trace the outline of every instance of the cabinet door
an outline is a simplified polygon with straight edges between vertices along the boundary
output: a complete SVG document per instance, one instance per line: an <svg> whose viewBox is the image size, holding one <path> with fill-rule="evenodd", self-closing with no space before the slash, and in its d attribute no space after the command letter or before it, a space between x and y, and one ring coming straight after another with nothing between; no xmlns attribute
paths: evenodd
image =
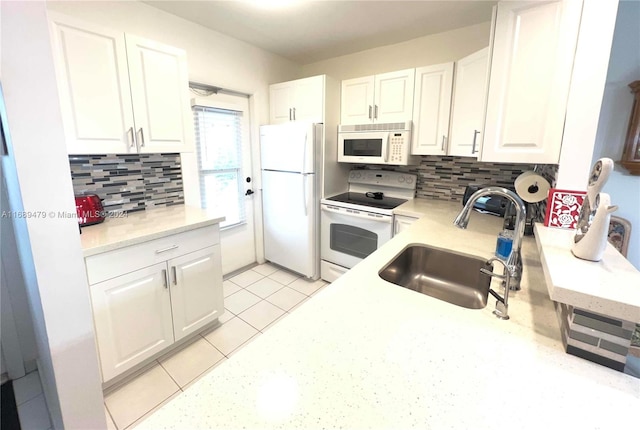
<svg viewBox="0 0 640 430"><path fill-rule="evenodd" d="M53 50L62 115L68 153L73 154L118 153L136 152L133 137L134 122L131 102L125 42L123 33L81 23L61 15L50 13Z"/></svg>
<svg viewBox="0 0 640 430"><path fill-rule="evenodd" d="M346 80L342 80L341 89L341 124L365 124L373 122L374 97L375 79L374 75L366 77Z"/></svg>
<svg viewBox="0 0 640 430"><path fill-rule="evenodd" d="M402 122L412 119L413 108L414 92L415 69L408 69L395 72L386 73L375 76L375 95L374 120L379 123Z"/></svg>
<svg viewBox="0 0 640 430"><path fill-rule="evenodd" d="M161 263L90 286L90 290L96 335L102 371L103 381L107 381L166 348L174 341L171 310L170 294L167 283L166 263Z"/></svg>
<svg viewBox="0 0 640 430"><path fill-rule="evenodd" d="M130 82L136 128L136 139L139 152L188 152L193 150L193 123L188 93L188 77L185 51L133 36L126 35Z"/></svg>
<svg viewBox="0 0 640 430"><path fill-rule="evenodd" d="M581 11L581 1L557 0L546 2L498 2L495 24L484 138L481 156L482 161L544 163L558 163L568 95Z"/></svg>
<svg viewBox="0 0 640 430"><path fill-rule="evenodd" d="M320 75L295 81L293 100L292 107L293 111L292 115L294 120L301 121L307 121L317 123L323 122L324 104L324 76Z"/></svg>
<svg viewBox="0 0 640 430"><path fill-rule="evenodd" d="M415 95L413 113L412 154L431 155L445 155L447 152L453 76L454 64L450 62L416 69L415 86Z"/></svg>
<svg viewBox="0 0 640 430"><path fill-rule="evenodd" d="M486 96L488 81L488 62L489 48L487 47L459 60L456 64L451 120L449 155L477 157L482 144L484 119L486 108Z"/></svg>
<svg viewBox="0 0 640 430"><path fill-rule="evenodd" d="M410 217L406 216L394 215L394 235L396 235L407 229L411 225L419 218Z"/></svg>
<svg viewBox="0 0 640 430"><path fill-rule="evenodd" d="M215 245L168 261L170 271L171 291L171 306L173 313L174 334L176 341L199 329L219 317L223 312L223 299L220 245Z"/></svg>
<svg viewBox="0 0 640 430"><path fill-rule="evenodd" d="M283 82L285 83L274 84L270 86L270 124L277 124L292 121L293 117L292 105L294 97L295 85L293 82Z"/></svg>

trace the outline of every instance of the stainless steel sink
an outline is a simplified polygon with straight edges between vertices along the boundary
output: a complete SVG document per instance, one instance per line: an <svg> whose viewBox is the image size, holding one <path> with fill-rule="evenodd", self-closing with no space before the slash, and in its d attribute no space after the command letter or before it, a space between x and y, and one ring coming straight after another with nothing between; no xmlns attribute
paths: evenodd
<svg viewBox="0 0 640 430"><path fill-rule="evenodd" d="M465 308L478 309L484 308L487 304L491 277L480 272L481 267L492 271L492 265L488 263L486 259L423 245L409 245L402 251L379 272L380 278L395 284Z"/></svg>

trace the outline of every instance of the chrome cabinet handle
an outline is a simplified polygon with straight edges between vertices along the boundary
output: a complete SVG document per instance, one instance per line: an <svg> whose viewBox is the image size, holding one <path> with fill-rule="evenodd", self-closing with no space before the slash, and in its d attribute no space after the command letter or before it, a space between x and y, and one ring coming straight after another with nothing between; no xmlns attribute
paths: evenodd
<svg viewBox="0 0 640 430"><path fill-rule="evenodd" d="M140 140L140 147L144 147L145 145L145 141L144 136L143 129L144 128L140 127L136 136L137 138L137 135L140 135L141 139Z"/></svg>
<svg viewBox="0 0 640 430"><path fill-rule="evenodd" d="M446 136L443 135L442 137L442 141L441 150L444 151L445 149L445 144Z"/></svg>
<svg viewBox="0 0 640 430"><path fill-rule="evenodd" d="M377 119L378 117L378 105L375 105L374 112L374 119Z"/></svg>
<svg viewBox="0 0 640 430"><path fill-rule="evenodd" d="M293 109L289 108L289 121L293 120L292 119L292 110Z"/></svg>
<svg viewBox="0 0 640 430"><path fill-rule="evenodd" d="M476 145L477 135L481 132L477 130L474 130L474 134L472 148L472 154L474 154L478 151L476 149Z"/></svg>
<svg viewBox="0 0 640 430"><path fill-rule="evenodd" d="M296 118L296 108L291 109L293 110L293 119L295 122Z"/></svg>
<svg viewBox="0 0 640 430"><path fill-rule="evenodd" d="M130 127L128 131L127 132L127 137L129 141L129 148L134 148L135 144L135 141L133 127Z"/></svg>
<svg viewBox="0 0 640 430"><path fill-rule="evenodd" d="M167 270L165 269L162 270L163 286L166 290L168 287Z"/></svg>
<svg viewBox="0 0 640 430"><path fill-rule="evenodd" d="M176 249L180 246L178 245L174 245L158 250L155 251L156 254L158 254L166 252L171 250Z"/></svg>
<svg viewBox="0 0 640 430"><path fill-rule="evenodd" d="M368 118L371 119L372 119L372 105L369 105L368 110Z"/></svg>
<svg viewBox="0 0 640 430"><path fill-rule="evenodd" d="M173 281L173 285L177 285L177 277L176 266L172 266L172 271Z"/></svg>

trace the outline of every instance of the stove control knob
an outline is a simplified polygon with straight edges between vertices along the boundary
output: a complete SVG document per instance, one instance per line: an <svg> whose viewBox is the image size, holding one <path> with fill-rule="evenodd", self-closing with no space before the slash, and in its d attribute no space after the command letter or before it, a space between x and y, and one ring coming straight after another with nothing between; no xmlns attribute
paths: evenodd
<svg viewBox="0 0 640 430"><path fill-rule="evenodd" d="M363 176L362 175L360 172L356 172L355 174L355 178L358 179L359 179Z"/></svg>
<svg viewBox="0 0 640 430"><path fill-rule="evenodd" d="M406 179L406 183L410 184L413 183L413 178L409 176Z"/></svg>
<svg viewBox="0 0 640 430"><path fill-rule="evenodd" d="M401 183L405 182L405 177L403 176L399 176L398 178L398 182Z"/></svg>

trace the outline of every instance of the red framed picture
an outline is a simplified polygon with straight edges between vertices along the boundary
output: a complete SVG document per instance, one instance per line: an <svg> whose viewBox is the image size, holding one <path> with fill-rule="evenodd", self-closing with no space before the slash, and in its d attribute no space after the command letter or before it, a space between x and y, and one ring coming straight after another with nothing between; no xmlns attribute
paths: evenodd
<svg viewBox="0 0 640 430"><path fill-rule="evenodd" d="M549 191L545 218L544 223L545 226L569 229L575 229L582 205L586 195L586 191L578 191L564 190L552 188Z"/></svg>

